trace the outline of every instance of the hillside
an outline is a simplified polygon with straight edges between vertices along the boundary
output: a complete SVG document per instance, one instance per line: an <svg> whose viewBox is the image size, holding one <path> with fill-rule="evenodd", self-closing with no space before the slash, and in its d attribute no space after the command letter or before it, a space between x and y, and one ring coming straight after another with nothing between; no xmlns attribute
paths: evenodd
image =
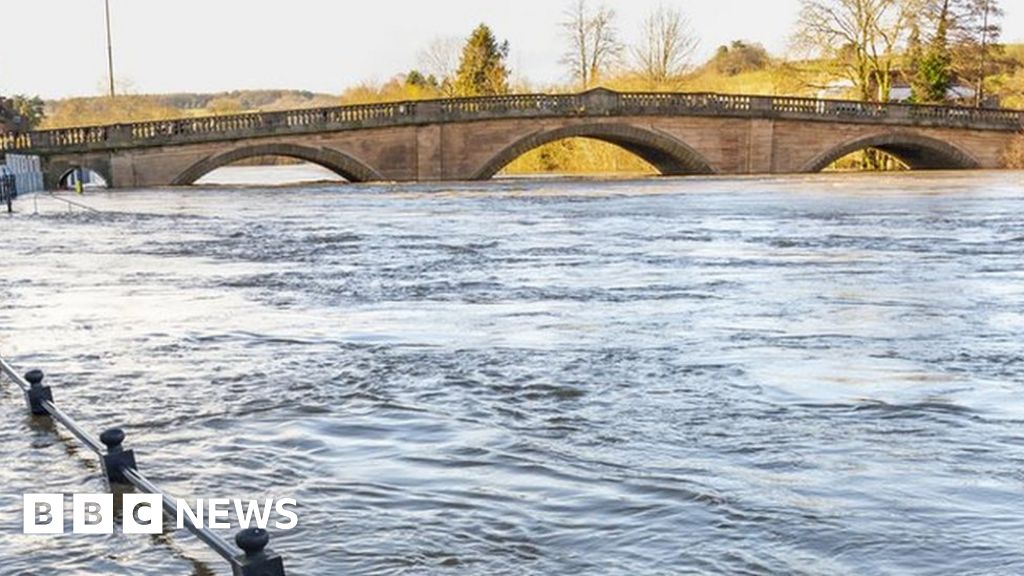
<svg viewBox="0 0 1024 576"><path fill-rule="evenodd" d="M187 93L152 95L124 95L112 99L106 96L74 98L46 102L45 117L40 128L45 129L89 125L133 122L218 114L238 113L251 110L279 110L333 106L341 104L338 96L297 90L243 90L211 94Z"/></svg>

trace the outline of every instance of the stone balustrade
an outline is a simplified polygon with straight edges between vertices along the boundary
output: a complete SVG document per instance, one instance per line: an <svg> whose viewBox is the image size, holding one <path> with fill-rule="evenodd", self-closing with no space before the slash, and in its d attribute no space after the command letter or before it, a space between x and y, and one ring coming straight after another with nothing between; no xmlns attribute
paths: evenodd
<svg viewBox="0 0 1024 576"><path fill-rule="evenodd" d="M876 103L792 97L753 96L706 93L621 93L598 89L580 94L558 94L510 95L332 107L176 119L104 126L80 127L0 135L0 151L21 151L45 155L81 151L93 151L231 140L274 135L325 132L391 126L432 124L509 118L611 116L711 116L938 127L1012 131L1024 128L1024 111L940 106L922 106L897 103Z"/></svg>

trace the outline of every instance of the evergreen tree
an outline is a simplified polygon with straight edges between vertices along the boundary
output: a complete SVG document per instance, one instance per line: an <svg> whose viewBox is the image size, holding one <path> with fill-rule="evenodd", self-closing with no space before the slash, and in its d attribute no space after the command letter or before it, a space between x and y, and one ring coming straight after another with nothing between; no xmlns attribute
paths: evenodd
<svg viewBox="0 0 1024 576"><path fill-rule="evenodd" d="M949 0L943 0L936 18L936 28L926 50L921 51L919 31L916 26L912 34L909 48L912 68L912 77L911 84L914 103L943 103L953 83L952 58L948 42L948 38L951 14Z"/></svg>
<svg viewBox="0 0 1024 576"><path fill-rule="evenodd" d="M439 89L440 85L437 79L434 75L425 75L421 72L419 70L413 69L405 77L405 85L408 86L423 89Z"/></svg>
<svg viewBox="0 0 1024 576"><path fill-rule="evenodd" d="M910 33L908 37L906 54L905 55L904 76L911 88L911 102L918 102L924 87L920 80L919 70L924 56L924 51L921 36L920 24L917 18L913 18L910 23Z"/></svg>
<svg viewBox="0 0 1024 576"><path fill-rule="evenodd" d="M728 76L735 76L742 73L763 70L767 68L771 63L770 55L762 45L757 43L751 43L741 40L735 40L729 45L723 45L718 48L714 56L706 65L720 74Z"/></svg>
<svg viewBox="0 0 1024 576"><path fill-rule="evenodd" d="M459 96L479 96L505 94L509 92L508 80L510 75L506 62L509 52L509 45L507 41L499 43L489 26L481 23L473 32L464 47L455 81L455 93Z"/></svg>
<svg viewBox="0 0 1024 576"><path fill-rule="evenodd" d="M22 132L34 129L40 124L44 117L44 102L38 97L30 97L22 95L16 95L10 98L0 97L0 133L5 128L13 131Z"/></svg>

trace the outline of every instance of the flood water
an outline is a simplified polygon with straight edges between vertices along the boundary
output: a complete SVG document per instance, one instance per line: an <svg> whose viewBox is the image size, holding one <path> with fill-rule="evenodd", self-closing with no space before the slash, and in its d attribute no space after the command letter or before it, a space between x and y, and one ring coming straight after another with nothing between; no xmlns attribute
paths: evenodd
<svg viewBox="0 0 1024 576"><path fill-rule="evenodd" d="M58 404L95 432L121 424L144 472L172 495L188 498L293 497L299 502L297 530L270 532L291 573L308 575L839 574L1024 574L1024 173L1005 172L620 181L505 181L476 184L194 188L87 194L75 199L100 211L73 209L47 196L19 199L15 216L0 215L0 352L20 368L44 368ZM21 495L26 492L103 492L97 461L67 434L28 419L18 389L0 382L0 574L227 574L226 564L191 536L22 536Z"/></svg>

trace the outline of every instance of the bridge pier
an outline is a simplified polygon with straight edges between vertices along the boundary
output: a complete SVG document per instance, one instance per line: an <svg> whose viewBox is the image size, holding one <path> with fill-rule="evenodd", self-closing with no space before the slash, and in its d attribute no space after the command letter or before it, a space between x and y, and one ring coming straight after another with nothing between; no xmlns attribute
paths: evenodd
<svg viewBox="0 0 1024 576"><path fill-rule="evenodd" d="M45 190L58 190L61 186L61 181L71 172L76 169L89 170L101 176L110 188L117 187L117 183L113 176L114 172L112 168L112 154L105 153L41 156L41 166Z"/></svg>
<svg viewBox="0 0 1024 576"><path fill-rule="evenodd" d="M750 125L746 158L746 173L751 174L769 174L775 171L774 145L775 127L775 121L771 119L765 120L751 120Z"/></svg>
<svg viewBox="0 0 1024 576"><path fill-rule="evenodd" d="M444 150L444 126L440 124L418 126L416 134L416 152L417 158L416 167L417 181L424 182L440 181L445 179Z"/></svg>

